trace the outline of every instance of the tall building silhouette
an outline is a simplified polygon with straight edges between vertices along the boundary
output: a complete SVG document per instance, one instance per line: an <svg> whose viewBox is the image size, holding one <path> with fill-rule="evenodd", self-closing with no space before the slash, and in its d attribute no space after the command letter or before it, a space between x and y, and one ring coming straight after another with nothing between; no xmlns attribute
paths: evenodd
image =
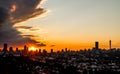
<svg viewBox="0 0 120 74"><path fill-rule="evenodd" d="M41 53L41 49L39 49L39 53Z"/></svg>
<svg viewBox="0 0 120 74"><path fill-rule="evenodd" d="M65 50L66 53L68 51L66 47Z"/></svg>
<svg viewBox="0 0 120 74"><path fill-rule="evenodd" d="M109 40L109 49L111 49L111 40Z"/></svg>
<svg viewBox="0 0 120 74"><path fill-rule="evenodd" d="M3 51L6 52L7 50L7 43L4 43L4 46Z"/></svg>
<svg viewBox="0 0 120 74"><path fill-rule="evenodd" d="M96 41L95 44L95 49L99 49L99 42Z"/></svg>
<svg viewBox="0 0 120 74"><path fill-rule="evenodd" d="M51 49L51 53L53 53L53 49Z"/></svg>
<svg viewBox="0 0 120 74"><path fill-rule="evenodd" d="M14 53L13 48L14 47L10 47L9 50L9 54L13 55L13 51Z"/></svg>
<svg viewBox="0 0 120 74"><path fill-rule="evenodd" d="M23 50L25 55L26 55L28 51L28 48L25 44L24 46L24 50Z"/></svg>
<svg viewBox="0 0 120 74"><path fill-rule="evenodd" d="M11 52L13 52L13 47L10 47L9 50Z"/></svg>
<svg viewBox="0 0 120 74"><path fill-rule="evenodd" d="M27 47L28 46L24 45L24 50L27 51Z"/></svg>

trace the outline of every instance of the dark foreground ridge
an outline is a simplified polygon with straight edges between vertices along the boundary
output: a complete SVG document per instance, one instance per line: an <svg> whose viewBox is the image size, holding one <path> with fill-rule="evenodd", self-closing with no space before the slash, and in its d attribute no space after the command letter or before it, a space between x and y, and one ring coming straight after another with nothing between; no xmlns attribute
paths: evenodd
<svg viewBox="0 0 120 74"><path fill-rule="evenodd" d="M38 74L33 68L35 64L35 62L34 62L27 57L22 57L24 56L18 57L10 56L4 57L0 56L0 74Z"/></svg>
<svg viewBox="0 0 120 74"><path fill-rule="evenodd" d="M90 50L72 51L53 52L51 53L37 53L33 55L25 56L27 55L19 55L19 56L14 54L6 53L8 52L0 54L0 74L102 74L100 73L107 74L120 74L120 49L113 49L111 50L96 50L98 51Z"/></svg>

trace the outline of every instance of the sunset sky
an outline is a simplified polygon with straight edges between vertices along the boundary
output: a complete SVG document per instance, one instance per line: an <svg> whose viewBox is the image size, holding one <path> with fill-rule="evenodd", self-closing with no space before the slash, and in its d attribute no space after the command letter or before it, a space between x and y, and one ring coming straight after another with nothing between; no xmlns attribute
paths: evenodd
<svg viewBox="0 0 120 74"><path fill-rule="evenodd" d="M108 46L109 38L110 40L111 38L113 47L120 47L120 26L120 1L118 0L49 0L42 6L50 10L52 11L46 16L47 17L41 18L41 24L44 24L40 27L42 28L48 32L48 35L46 39L50 40L52 43L52 41L60 43L73 44L79 47L84 48L91 48L94 46L94 42L97 41L101 42L100 43L100 47L102 48L104 47L108 48ZM71 44L70 46L72 46Z"/></svg>
<svg viewBox="0 0 120 74"><path fill-rule="evenodd" d="M47 11L41 15L23 22L21 23L17 23L13 26L20 32L21 32L21 35L29 37L34 40L46 44L46 46L42 48L47 48L49 51L49 48L59 49L67 47L67 48L72 49L79 49L90 48L94 47L94 43L95 41L99 41L100 45L100 48L107 48L109 47L109 43L108 45L110 38L112 41L112 47L115 48L119 48L120 46L120 0L47 0L39 6L41 7L41 6ZM20 26L28 26L25 28L29 28L32 27L31 31L24 28L21 29Z"/></svg>

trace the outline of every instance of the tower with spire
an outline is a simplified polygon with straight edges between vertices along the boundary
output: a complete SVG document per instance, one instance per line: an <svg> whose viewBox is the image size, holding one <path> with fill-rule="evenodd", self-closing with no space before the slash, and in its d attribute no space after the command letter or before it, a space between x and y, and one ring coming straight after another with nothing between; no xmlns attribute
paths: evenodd
<svg viewBox="0 0 120 74"><path fill-rule="evenodd" d="M109 41L109 49L111 49L111 43L112 43L110 39Z"/></svg>

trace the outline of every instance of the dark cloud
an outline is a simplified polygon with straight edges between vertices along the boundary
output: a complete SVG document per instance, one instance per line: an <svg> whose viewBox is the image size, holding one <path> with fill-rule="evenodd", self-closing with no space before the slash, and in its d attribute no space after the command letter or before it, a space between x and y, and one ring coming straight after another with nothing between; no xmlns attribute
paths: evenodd
<svg viewBox="0 0 120 74"><path fill-rule="evenodd" d="M49 47L54 47L56 45L52 45Z"/></svg>
<svg viewBox="0 0 120 74"><path fill-rule="evenodd" d="M32 28L28 30L33 31L40 30L36 28Z"/></svg>
<svg viewBox="0 0 120 74"><path fill-rule="evenodd" d="M31 18L33 18L39 15L41 15L47 11L42 8L43 7L36 8L38 5L42 0L0 0L0 44L7 43L9 43L11 45L18 46L23 45L29 43L35 44L39 46L45 46L45 44L41 42L38 42L30 38L31 37L33 37L33 35L26 35L26 38L25 36L24 38L25 34L23 37L22 35L18 30L17 32L17 28L29 29L30 30L36 30L31 27L27 27L27 25L25 26L21 26L17 25L19 26L15 28L14 27L13 28L14 24L28 20Z"/></svg>
<svg viewBox="0 0 120 74"><path fill-rule="evenodd" d="M16 11L11 14L13 18L13 22L16 23L23 21L25 21L29 19L30 18L36 17L37 16L46 12L47 11L42 8L38 8L36 9L37 6L40 2L41 1L43 0L14 0L14 5L16 5Z"/></svg>
<svg viewBox="0 0 120 74"><path fill-rule="evenodd" d="M14 28L19 29L27 29L31 31L35 31L40 29L36 28L34 28L30 26L18 26Z"/></svg>
<svg viewBox="0 0 120 74"><path fill-rule="evenodd" d="M9 14L7 10L7 9L0 7L0 24L1 24L6 21L6 20L9 16Z"/></svg>
<svg viewBox="0 0 120 74"><path fill-rule="evenodd" d="M22 35L22 36L26 37L30 37L28 38L33 37L38 37L34 35Z"/></svg>
<svg viewBox="0 0 120 74"><path fill-rule="evenodd" d="M43 43L39 43L36 45L41 46L45 46L47 45Z"/></svg>
<svg viewBox="0 0 120 74"><path fill-rule="evenodd" d="M18 28L23 29L31 29L33 27L25 26L19 26L14 28L20 29Z"/></svg>

